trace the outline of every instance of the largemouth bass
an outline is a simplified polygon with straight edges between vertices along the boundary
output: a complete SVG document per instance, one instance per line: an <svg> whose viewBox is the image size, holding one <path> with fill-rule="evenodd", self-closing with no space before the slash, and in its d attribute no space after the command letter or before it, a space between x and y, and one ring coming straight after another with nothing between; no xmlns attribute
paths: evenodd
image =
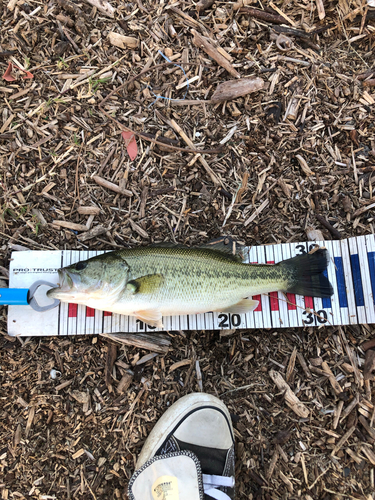
<svg viewBox="0 0 375 500"><path fill-rule="evenodd" d="M231 246L227 247L221 241L217 245L194 248L179 246L152 246L127 249L106 253L71 265L59 270L60 286L49 290L47 296L66 302L81 304L97 309L127 315L132 315L150 325L162 327L162 316L205 313L210 311L244 313L254 310L259 303L250 296L276 291L281 291L316 297L329 297L334 293L329 280L322 274L328 264L328 253L326 249L319 249L313 253L298 256L273 265L261 264L243 264L240 256L232 253Z"/></svg>

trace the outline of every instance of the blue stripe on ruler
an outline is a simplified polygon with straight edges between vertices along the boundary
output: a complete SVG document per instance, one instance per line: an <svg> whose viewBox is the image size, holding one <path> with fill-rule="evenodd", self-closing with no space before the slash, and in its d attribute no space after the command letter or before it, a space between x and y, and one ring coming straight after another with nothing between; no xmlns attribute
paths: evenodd
<svg viewBox="0 0 375 500"><path fill-rule="evenodd" d="M355 295L355 299L357 307L364 306L364 297L360 267L359 258L358 254L352 254L350 258L351 258L352 271L354 288Z"/></svg>
<svg viewBox="0 0 375 500"><path fill-rule="evenodd" d="M374 304L375 304L375 252L368 252L368 256L369 268L371 282L372 292Z"/></svg>
<svg viewBox="0 0 375 500"><path fill-rule="evenodd" d="M327 298L322 298L322 307L325 308L330 308L332 307L331 300L328 296ZM328 274L327 269L323 271L323 275L327 278L328 278Z"/></svg>
<svg viewBox="0 0 375 500"><path fill-rule="evenodd" d="M348 307L348 304L346 292L345 278L343 266L343 261L342 257L334 257L334 260L336 268L336 273L337 285L339 297L339 301L340 307Z"/></svg>

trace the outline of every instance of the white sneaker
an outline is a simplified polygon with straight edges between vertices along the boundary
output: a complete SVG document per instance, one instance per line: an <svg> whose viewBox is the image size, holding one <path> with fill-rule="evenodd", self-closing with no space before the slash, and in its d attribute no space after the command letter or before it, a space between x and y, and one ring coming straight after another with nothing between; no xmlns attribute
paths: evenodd
<svg viewBox="0 0 375 500"><path fill-rule="evenodd" d="M234 500L234 440L232 424L227 407L216 397L203 393L193 393L181 398L164 413L151 432L142 449L136 465L136 470L129 483L129 500Z"/></svg>

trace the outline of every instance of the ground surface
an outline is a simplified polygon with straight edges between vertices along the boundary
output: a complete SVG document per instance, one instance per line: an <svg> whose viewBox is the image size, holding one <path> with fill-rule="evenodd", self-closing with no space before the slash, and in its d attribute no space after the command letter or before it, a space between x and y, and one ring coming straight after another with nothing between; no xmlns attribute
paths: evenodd
<svg viewBox="0 0 375 500"><path fill-rule="evenodd" d="M264 8L271 17L239 12L240 4L218 2L199 13L193 2L108 2L115 10L107 16L85 1L9 1L0 6L0 63L3 74L11 61L15 81L1 80L0 155L1 196L0 273L5 281L11 251L26 249L111 249L170 240L192 245L226 234L250 245L305 240L310 227L321 230L326 239L374 233L372 180L375 156L373 68L375 40L374 10L357 1L324 2L325 17L320 21L315 2L254 2L251 7ZM31 338L14 341L6 335L6 308L2 308L0 346L0 486L2 499L126 498L126 486L145 437L163 411L181 395L202 389L223 398L232 412L237 444L237 498L339 498L374 499L374 380L363 380L365 356L375 335L373 326L275 331L240 331L221 337L218 332L170 332L171 348L167 355L143 358L150 351L114 344L103 338ZM217 85L239 75L263 78L264 89L227 102L211 102ZM175 147L214 151L202 157L137 138L138 155L132 162L119 124ZM286 404L285 395L269 377L273 370L280 373L311 413L307 418L298 417ZM180 68L170 64L145 74L109 97L109 93L145 69L165 62L159 51L183 66L191 86L175 89L186 80ZM223 59L219 64L194 42L194 31L207 38ZM282 29L273 16L282 15L287 38L276 40ZM120 47L112 32L131 37ZM174 104L153 94L186 100Z"/></svg>

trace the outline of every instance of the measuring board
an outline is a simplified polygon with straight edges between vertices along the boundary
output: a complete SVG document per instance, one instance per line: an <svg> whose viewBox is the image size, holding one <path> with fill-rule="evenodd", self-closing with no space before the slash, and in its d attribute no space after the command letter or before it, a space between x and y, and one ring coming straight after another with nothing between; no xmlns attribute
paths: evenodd
<svg viewBox="0 0 375 500"><path fill-rule="evenodd" d="M324 246L329 250L330 262L326 272L334 290L331 298L316 298L287 294L288 301L282 292L274 292L252 297L260 302L254 311L244 314L212 313L163 317L164 329L151 327L133 317L110 313L92 309L81 305L62 303L56 308L43 313L37 312L28 306L8 306L8 334L14 336L74 335L127 332L139 332L187 330L209 330L239 328L249 329L268 328L283 328L309 326L358 324L375 324L375 239L373 234L336 241L280 244L244 248L245 263L267 263L272 264L309 251L316 245ZM103 253L103 251L32 251L12 252L9 288L27 288L38 280L45 280L56 284L58 280L58 269ZM36 295L38 302L45 306L49 301L45 296L46 288L41 286Z"/></svg>

